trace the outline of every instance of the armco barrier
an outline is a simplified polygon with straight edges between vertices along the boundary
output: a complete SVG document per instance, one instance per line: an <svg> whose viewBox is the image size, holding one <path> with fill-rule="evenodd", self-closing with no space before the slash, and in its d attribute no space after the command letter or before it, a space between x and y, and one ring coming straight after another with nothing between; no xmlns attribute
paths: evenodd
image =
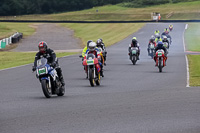
<svg viewBox="0 0 200 133"><path fill-rule="evenodd" d="M23 38L23 34L18 32L16 33L8 38L7 38L0 40L0 49L2 49L6 47L6 45L9 45L14 43L18 43L20 40L21 39Z"/></svg>

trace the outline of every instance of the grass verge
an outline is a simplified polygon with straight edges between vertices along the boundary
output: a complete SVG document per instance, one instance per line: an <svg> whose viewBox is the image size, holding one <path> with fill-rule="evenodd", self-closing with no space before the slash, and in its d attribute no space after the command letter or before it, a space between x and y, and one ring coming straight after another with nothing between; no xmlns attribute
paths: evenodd
<svg viewBox="0 0 200 133"><path fill-rule="evenodd" d="M28 64L33 63L35 56L36 53L24 52L0 52L0 69L4 69L14 67ZM70 53L66 52L62 52L60 53L56 53L57 57L61 57L71 55L78 54L76 53Z"/></svg>
<svg viewBox="0 0 200 133"><path fill-rule="evenodd" d="M23 34L25 37L33 34L36 30L36 28L34 28L33 24L27 23L0 23L0 39L7 37L8 37L14 33L17 32L19 32L23 33Z"/></svg>
<svg viewBox="0 0 200 133"><path fill-rule="evenodd" d="M190 76L190 86L200 86L200 68L199 70L200 66L200 62L199 58L200 60L200 55L188 55L189 62Z"/></svg>
<svg viewBox="0 0 200 133"><path fill-rule="evenodd" d="M64 26L69 28L75 31L75 36L81 39L83 43L82 46L84 47L89 39L90 40L96 41L98 38L102 38L107 47L108 46L109 46L122 40L127 37L131 34L137 31L145 25L137 23L135 24L130 23L116 24L77 24L74 23L70 24L61 24L61 26Z"/></svg>
<svg viewBox="0 0 200 133"><path fill-rule="evenodd" d="M166 4L158 5L142 8L133 8L123 7L128 4L130 3L123 3L116 5L109 5L98 7L93 7L95 8L79 11L74 12L58 13L54 14L38 15L26 15L14 17L13 16L7 17L0 17L1 20L52 20L63 21L72 20L76 21L85 20L111 20L115 21L132 20L150 20L151 18L151 13L153 12L157 12L161 13L162 19L167 19L166 16L169 12L173 12L175 14L168 18L169 19L199 19L200 17L199 13L200 11L199 4L200 6L200 1L195 1L191 2L184 2L172 4ZM98 10L98 12L95 11Z"/></svg>
<svg viewBox="0 0 200 133"><path fill-rule="evenodd" d="M187 46L187 50L192 51L200 51L200 29L199 31L200 27L200 24L196 23L193 23L189 24L188 28L185 33L185 38Z"/></svg>

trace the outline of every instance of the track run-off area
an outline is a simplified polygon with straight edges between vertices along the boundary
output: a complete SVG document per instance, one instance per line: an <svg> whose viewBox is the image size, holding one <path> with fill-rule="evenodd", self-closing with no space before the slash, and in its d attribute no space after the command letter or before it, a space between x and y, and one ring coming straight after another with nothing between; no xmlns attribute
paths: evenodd
<svg viewBox="0 0 200 133"><path fill-rule="evenodd" d="M1 87L0 100L0 133L200 133L200 88L196 87L187 87L187 67L184 39L185 23L174 23L174 29L170 34L172 38L172 44L169 50L167 66L163 68L163 72L159 73L154 61L147 55L147 46L149 39L156 29L163 31L170 23L149 23L137 32L112 46L108 47L107 64L104 68L104 73L105 77L102 78L100 86L91 87L84 72L81 59L76 55L60 58L59 63L62 69L66 85L66 92L64 97L53 97L50 99L46 99L43 94L40 83L31 69L32 64L20 67L0 71L0 83ZM141 46L141 54L140 59L134 67L130 61L128 55L128 47L133 36L136 36Z"/></svg>

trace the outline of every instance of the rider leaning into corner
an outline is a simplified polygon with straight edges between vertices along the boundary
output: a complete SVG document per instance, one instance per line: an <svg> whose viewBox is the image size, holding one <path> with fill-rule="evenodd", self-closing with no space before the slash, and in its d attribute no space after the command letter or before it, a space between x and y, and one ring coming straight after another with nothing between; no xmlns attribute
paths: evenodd
<svg viewBox="0 0 200 133"><path fill-rule="evenodd" d="M106 53L107 55L105 44L104 44L102 39L100 39L102 38L98 39L96 43L97 45L97 47L101 47L104 52L105 50L104 61L104 65L106 65L105 60L106 62Z"/></svg>
<svg viewBox="0 0 200 133"><path fill-rule="evenodd" d="M98 49L96 48L97 44L94 42L90 42L88 46L88 48L85 55L84 60L85 60L87 55L90 54L94 54L97 59L99 60L99 64L96 65L96 68L99 73L100 71L100 74L103 78L104 76L102 68L101 70L101 65L102 65L100 61L101 59L100 53Z"/></svg>
<svg viewBox="0 0 200 133"><path fill-rule="evenodd" d="M60 80L62 84L63 87L65 84L64 79L62 73L62 71L58 63L58 58L57 60L55 52L51 49L47 47L47 43L43 41L41 42L40 42L38 46L39 50L40 51L36 54L33 69L32 67L32 71L35 71L37 66L37 60L42 59L40 58L45 58L47 59L49 64L56 70Z"/></svg>
<svg viewBox="0 0 200 133"><path fill-rule="evenodd" d="M136 37L133 37L132 40L131 44L129 46L129 50L128 48L129 54L130 56L131 50L132 47L137 47L138 49L138 57L137 55L138 59L136 60L139 60L140 50L140 46L138 42Z"/></svg>
<svg viewBox="0 0 200 133"><path fill-rule="evenodd" d="M167 49L163 46L163 42L161 41L159 41L155 49L155 51L154 56L155 54L154 59L155 63L156 62L156 66L158 66L158 61L157 63L156 60L156 52L161 49L165 51L164 52L165 58L164 57L165 62L164 67L166 65L167 57Z"/></svg>

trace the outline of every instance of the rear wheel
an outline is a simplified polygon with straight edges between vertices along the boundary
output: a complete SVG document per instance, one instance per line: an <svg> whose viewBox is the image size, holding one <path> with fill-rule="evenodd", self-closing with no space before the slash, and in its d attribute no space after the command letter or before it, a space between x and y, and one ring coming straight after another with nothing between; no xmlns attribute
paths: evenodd
<svg viewBox="0 0 200 133"><path fill-rule="evenodd" d="M95 83L94 76L94 72L92 68L89 68L89 78L90 84L93 88Z"/></svg>
<svg viewBox="0 0 200 133"><path fill-rule="evenodd" d="M46 98L50 98L52 94L52 91L50 87L49 88L49 84L47 80L42 80L41 83L43 92Z"/></svg>
<svg viewBox="0 0 200 133"><path fill-rule="evenodd" d="M162 60L159 60L159 72L162 72Z"/></svg>

